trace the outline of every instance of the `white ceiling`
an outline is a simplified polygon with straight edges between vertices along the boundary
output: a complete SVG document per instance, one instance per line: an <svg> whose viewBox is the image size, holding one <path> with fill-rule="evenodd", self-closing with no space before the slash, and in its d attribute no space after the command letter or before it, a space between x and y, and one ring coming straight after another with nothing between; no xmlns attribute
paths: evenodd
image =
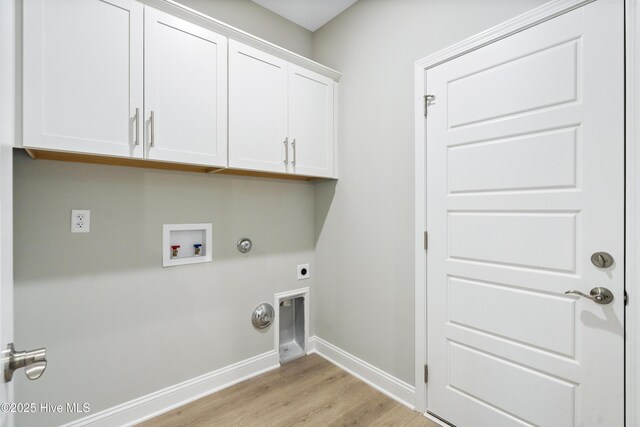
<svg viewBox="0 0 640 427"><path fill-rule="evenodd" d="M297 24L313 32L328 22L356 2L358 0L252 0L252 1Z"/></svg>

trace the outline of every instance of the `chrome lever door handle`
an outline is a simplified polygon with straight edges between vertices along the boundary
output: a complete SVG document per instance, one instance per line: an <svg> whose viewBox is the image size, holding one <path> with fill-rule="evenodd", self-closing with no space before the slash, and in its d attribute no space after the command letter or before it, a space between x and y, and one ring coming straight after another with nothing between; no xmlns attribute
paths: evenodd
<svg viewBox="0 0 640 427"><path fill-rule="evenodd" d="M38 362L35 362L25 367L25 373L27 377L31 380L35 380L39 378L43 374L45 370L47 365L47 361L46 360Z"/></svg>
<svg viewBox="0 0 640 427"><path fill-rule="evenodd" d="M25 375L31 380L36 380L43 374L47 366L46 353L46 349L42 348L31 351L20 351L16 352L13 343L10 343L7 347L7 349L3 351L4 375L5 382L10 382L16 369L25 368Z"/></svg>
<svg viewBox="0 0 640 427"><path fill-rule="evenodd" d="M570 290L565 292L565 294L571 294L576 295L587 298L599 304L603 304L603 305L611 303L613 301L614 297L611 291L606 288L600 287L596 287L591 290L589 295L588 295L576 290Z"/></svg>

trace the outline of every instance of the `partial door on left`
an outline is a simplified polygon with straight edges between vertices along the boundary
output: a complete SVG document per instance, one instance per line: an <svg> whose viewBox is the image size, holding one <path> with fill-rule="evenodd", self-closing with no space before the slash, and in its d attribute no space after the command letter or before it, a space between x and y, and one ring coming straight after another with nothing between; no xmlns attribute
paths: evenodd
<svg viewBox="0 0 640 427"><path fill-rule="evenodd" d="M130 0L28 0L23 2L23 53L23 143L24 147L128 157L143 157L143 149L141 144L143 95L143 4Z"/></svg>

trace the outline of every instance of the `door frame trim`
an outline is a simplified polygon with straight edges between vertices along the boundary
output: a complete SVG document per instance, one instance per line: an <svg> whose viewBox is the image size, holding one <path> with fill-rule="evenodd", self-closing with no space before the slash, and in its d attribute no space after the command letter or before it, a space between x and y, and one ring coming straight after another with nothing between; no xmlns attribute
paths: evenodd
<svg viewBox="0 0 640 427"><path fill-rule="evenodd" d="M640 0L625 0L625 96L626 100L625 111L625 160L626 164L625 189L625 288L629 296L629 302L625 314L625 400L625 418L627 427L640 424L640 365L637 360L640 355L640 311L636 299L640 293L640 268L638 264L640 256L640 222L636 219L640 214L640 198L637 193L640 189L638 181L640 176L640 85L634 77L640 70Z"/></svg>
<svg viewBox="0 0 640 427"><path fill-rule="evenodd" d="M426 259L424 245L424 232L427 228L426 219L426 128L423 97L426 93L426 70L488 45L597 0L555 0L541 6L415 62L415 116L415 239L414 243L415 263L415 409L427 416L427 387L423 380L423 370L427 360L427 309L426 292L427 288ZM636 295L640 295L640 266L635 267L640 257L640 221L632 220L640 215L640 181L640 129L640 115L640 84L633 81L633 76L640 72L640 0L625 0L625 41L626 45L625 80L626 113L625 133L626 137L625 216L625 288L630 297L630 302L625 312L625 418L627 427L640 423L640 405L634 403L640 401L640 363L635 362L640 355L640 327L635 326L640 322L640 312L635 304Z"/></svg>
<svg viewBox="0 0 640 427"><path fill-rule="evenodd" d="M5 95L0 101L0 237L0 316L0 351L4 350L8 344L14 342L13 292L14 288L13 273L13 195L14 191L13 168L13 145L21 136L22 129L20 125L21 103L21 23L17 18L22 6L21 2L8 1L0 4L0 83L0 89ZM14 402L14 382L0 383L0 397L9 402ZM0 424L10 427L14 426L14 415L7 412L0 415ZM5 360L0 360L0 368L4 369Z"/></svg>

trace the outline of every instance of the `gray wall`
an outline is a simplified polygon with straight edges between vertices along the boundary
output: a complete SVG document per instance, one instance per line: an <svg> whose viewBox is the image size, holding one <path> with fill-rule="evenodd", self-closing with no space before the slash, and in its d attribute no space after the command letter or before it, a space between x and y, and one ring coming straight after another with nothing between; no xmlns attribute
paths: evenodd
<svg viewBox="0 0 640 427"><path fill-rule="evenodd" d="M272 302L274 293L313 285L314 278L299 283L296 279L296 264L314 263L314 184L303 183L31 160L18 150L15 160L15 342L21 350L47 346L49 366L41 380L29 383L21 372L15 377L16 402L89 402L93 413L273 349L273 330L258 332L250 324L251 310L262 301ZM248 0L182 0L185 5L300 54L310 56L312 51L312 33ZM213 222L214 258L213 263L161 268L162 223ZM58 424L84 416L70 414L18 415L16 425L32 427ZM69 234L71 208L91 208L91 234ZM241 255L235 248L238 237L252 237L255 247L248 255Z"/></svg>
<svg viewBox="0 0 640 427"><path fill-rule="evenodd" d="M255 331L249 321L253 307L263 301L272 302L274 293L312 285L313 279L297 282L296 265L314 261L314 185L307 183L34 160L19 150L15 157L15 341L22 350L47 346L49 366L43 378L31 383L18 371L15 384L17 402L90 402L93 413L273 349L273 330ZM213 222L213 263L162 268L162 223L186 223ZM70 234L70 212L72 208L91 209L91 234ZM19 416L18 426L52 425L75 418L69 414L58 416L43 414ZM236 241L246 235L254 241L253 251L243 255L236 250Z"/></svg>
<svg viewBox="0 0 640 427"><path fill-rule="evenodd" d="M221 21L306 57L312 58L312 41L313 33L294 23L249 0L177 0L179 3L215 18Z"/></svg>
<svg viewBox="0 0 640 427"><path fill-rule="evenodd" d="M410 384L414 383L414 140L414 61L541 4L544 0L361 0L314 34L314 60L343 72L340 88L340 179L337 184L323 183L316 186L316 288L314 294L314 312L318 336Z"/></svg>

